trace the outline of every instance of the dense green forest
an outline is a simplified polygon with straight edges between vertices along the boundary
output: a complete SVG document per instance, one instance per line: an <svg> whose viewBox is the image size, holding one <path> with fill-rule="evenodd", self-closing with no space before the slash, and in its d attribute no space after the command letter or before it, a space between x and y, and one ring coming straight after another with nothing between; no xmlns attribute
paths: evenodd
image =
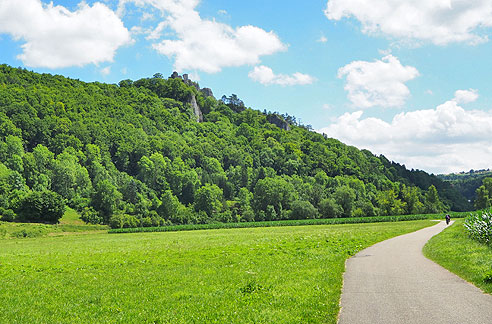
<svg viewBox="0 0 492 324"><path fill-rule="evenodd" d="M407 170L405 166L329 138L297 123L295 117L247 108L235 94L216 101L209 89L200 89L197 83L178 77L166 79L160 74L135 81L125 79L118 84L87 83L57 75L41 74L0 65L0 214L2 220L21 221L56 222L67 205L79 211L86 222L109 224L113 227L157 226L167 224L177 224L365 216L438 212L450 209L460 211L471 209L466 199L448 183L419 170Z"/></svg>

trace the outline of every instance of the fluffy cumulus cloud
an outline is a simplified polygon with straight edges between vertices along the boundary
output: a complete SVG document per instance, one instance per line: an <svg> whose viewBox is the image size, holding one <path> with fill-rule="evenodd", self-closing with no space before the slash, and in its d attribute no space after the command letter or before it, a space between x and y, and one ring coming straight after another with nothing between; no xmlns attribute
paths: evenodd
<svg viewBox="0 0 492 324"><path fill-rule="evenodd" d="M377 1L355 0L328 0L325 15L332 20L340 20L344 18L354 18L360 21L363 32L369 34L383 34L398 39L429 42L439 45L443 45L453 42L464 42L474 44L487 41L487 37L484 33L484 29L492 26L492 2L488 0L475 0L471 1L455 0L381 0Z"/></svg>
<svg viewBox="0 0 492 324"><path fill-rule="evenodd" d="M398 107L403 105L410 94L410 91L404 83L415 78L419 75L417 69L411 66L403 66L398 59L392 55L388 55L379 60L373 62L361 61L354 61L338 70L338 78L346 77L346 83L344 88L348 93L348 98L352 103L356 107L364 109L376 106L383 107Z"/></svg>
<svg viewBox="0 0 492 324"><path fill-rule="evenodd" d="M477 169L488 168L492 159L492 148L489 143L492 136L492 111L466 110L458 103L457 97L444 103L433 109L399 113L389 122L376 118L363 118L363 111L359 111L342 115L332 124L318 131L348 144L371 150L374 154L382 154L395 161L406 164L409 168L417 168L436 173L443 173L467 170L471 168Z"/></svg>
<svg viewBox="0 0 492 324"><path fill-rule="evenodd" d="M96 3L91 6L82 1L75 11L70 11L62 6L56 6L52 3L44 4L39 0L0 0L0 33L10 34L14 39L22 42L22 52L18 57L26 66L35 67L60 68L112 61L118 48L132 42L130 32L126 29L118 16L104 4Z"/></svg>
<svg viewBox="0 0 492 324"><path fill-rule="evenodd" d="M264 85L273 85L271 84L286 86L299 85L303 85L312 84L315 80L312 76L305 74L297 72L292 75L275 74L272 69L266 66L260 65L262 66L256 66L248 75L251 79Z"/></svg>
<svg viewBox="0 0 492 324"><path fill-rule="evenodd" d="M220 72L222 68L246 65L253 65L259 63L261 56L267 55L286 50L286 46L273 31L268 32L256 26L248 25L234 28L226 24L211 20L203 19L196 8L200 0L121 0L120 5L120 12L125 3L131 2L139 6L148 5L160 10L164 19L150 34L150 39L156 40L152 47L157 51L175 60L175 67L178 71L191 70L197 70L212 73Z"/></svg>
<svg viewBox="0 0 492 324"><path fill-rule="evenodd" d="M458 90L455 92L455 96L453 100L457 102L457 103L464 104L471 102L472 102L478 99L478 91L475 89L470 89L468 90Z"/></svg>

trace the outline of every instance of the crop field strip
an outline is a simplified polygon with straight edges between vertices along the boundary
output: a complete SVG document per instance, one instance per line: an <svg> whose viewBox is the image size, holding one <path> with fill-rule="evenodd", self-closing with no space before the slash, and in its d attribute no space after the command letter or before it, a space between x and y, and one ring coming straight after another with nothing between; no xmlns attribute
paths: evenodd
<svg viewBox="0 0 492 324"><path fill-rule="evenodd" d="M324 219L314 219L292 220L271 221L257 222L223 223L199 224L180 225L155 227L122 228L116 229L112 229L107 232L112 233L128 233L151 232L161 232L184 231L198 230L215 229L238 228L272 227L281 226L294 226L317 225L353 224L360 223L394 222L399 221L421 220L430 219L442 219L445 215L427 214L420 214L416 215L383 216L367 217L334 218ZM461 218L467 216L471 212L453 212L451 214L453 218Z"/></svg>

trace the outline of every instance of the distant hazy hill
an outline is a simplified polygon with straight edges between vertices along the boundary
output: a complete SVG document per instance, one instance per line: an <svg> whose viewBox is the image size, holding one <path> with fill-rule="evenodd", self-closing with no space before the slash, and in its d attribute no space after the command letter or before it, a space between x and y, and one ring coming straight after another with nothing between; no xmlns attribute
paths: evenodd
<svg viewBox="0 0 492 324"><path fill-rule="evenodd" d="M477 188L481 186L483 178L492 177L492 171L489 169L485 170L471 170L467 172L454 173L442 175L437 175L440 179L450 183L455 188L467 199L471 201L475 200L475 196Z"/></svg>
<svg viewBox="0 0 492 324"><path fill-rule="evenodd" d="M79 210L87 221L109 223L113 226L147 226L168 223L194 223L267 220L298 218L383 215L442 211L446 209L463 210L470 208L465 199L447 183L423 171L408 170L402 165L323 136L296 122L295 117L249 109L235 94L216 101L211 91L184 77L165 78L160 74L135 81L125 79L118 84L87 83L57 75L40 74L0 65L0 215L9 220L25 209L26 202L45 197L32 192L56 192L69 205Z"/></svg>

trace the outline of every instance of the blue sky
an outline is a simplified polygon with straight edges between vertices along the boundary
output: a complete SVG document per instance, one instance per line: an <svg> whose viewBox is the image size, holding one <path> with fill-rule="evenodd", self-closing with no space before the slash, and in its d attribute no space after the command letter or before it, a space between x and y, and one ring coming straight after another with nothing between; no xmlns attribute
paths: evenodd
<svg viewBox="0 0 492 324"><path fill-rule="evenodd" d="M152 76L156 71L169 76L173 70L191 75L204 87L210 87L217 98L235 93L250 107L294 115L317 130L348 144L367 149L413 168L435 173L443 173L492 167L492 85L490 81L492 45L488 38L492 32L492 0L463 1L447 0L381 0L376 2L360 0L283 1L167 0L53 0L0 0L0 62L36 71L62 75L83 80L116 83L123 79L136 79Z"/></svg>

